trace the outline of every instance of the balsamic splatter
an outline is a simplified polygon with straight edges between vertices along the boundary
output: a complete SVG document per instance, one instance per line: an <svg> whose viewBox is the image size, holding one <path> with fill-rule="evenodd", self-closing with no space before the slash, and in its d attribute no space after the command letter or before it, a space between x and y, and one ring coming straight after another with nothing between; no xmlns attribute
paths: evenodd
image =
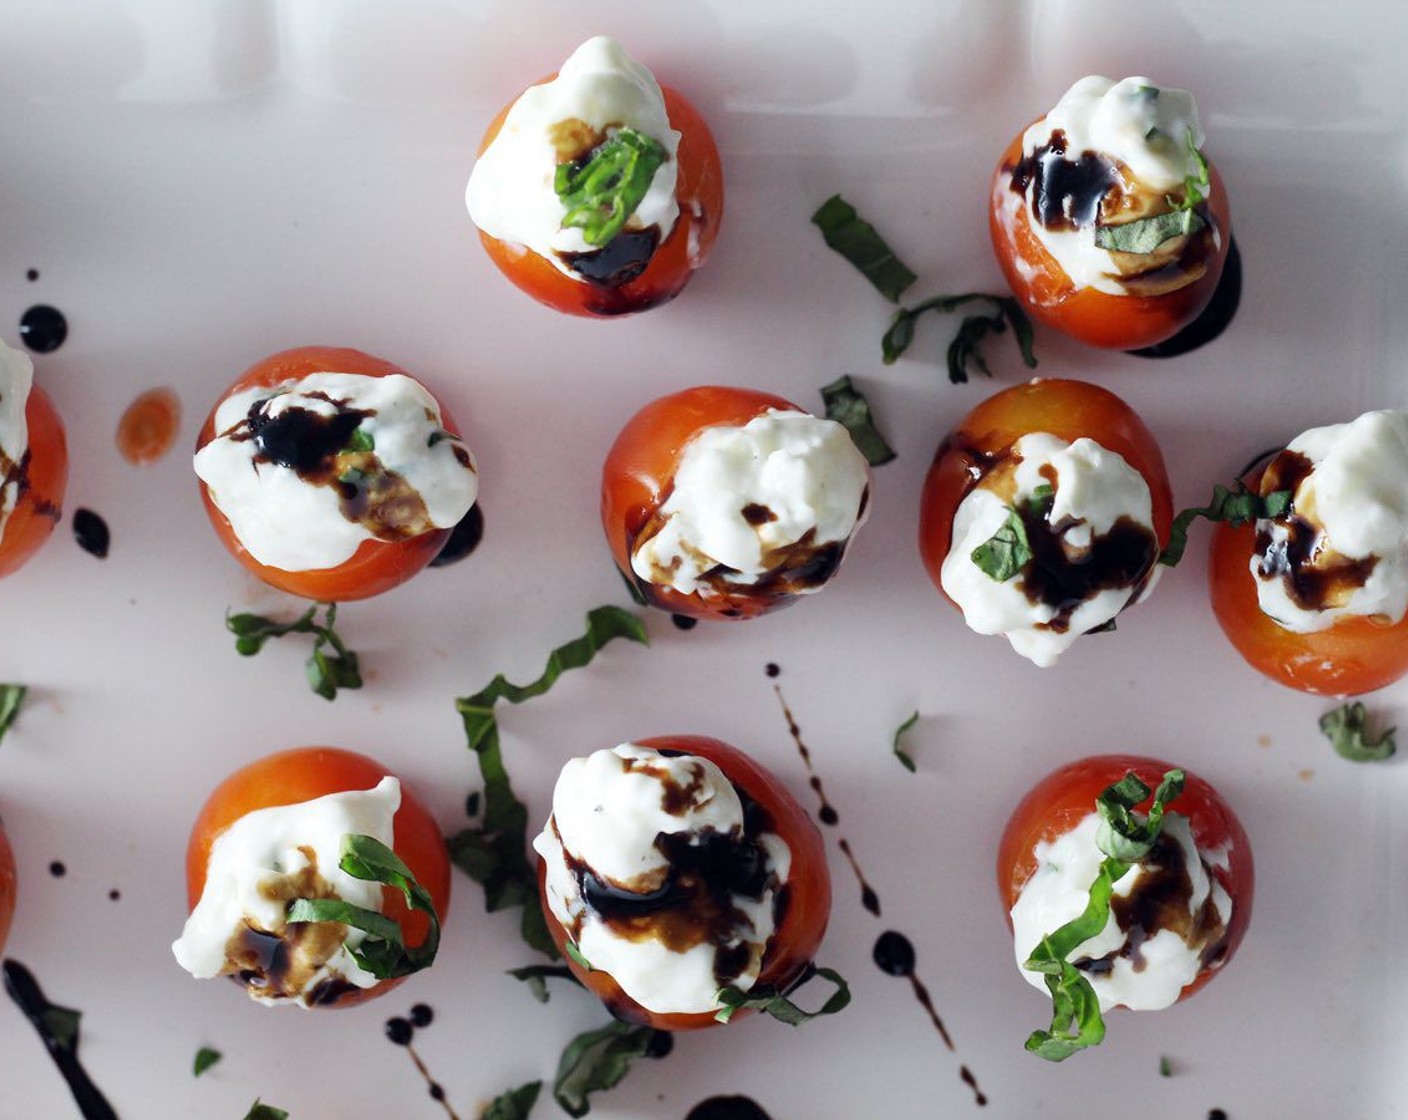
<svg viewBox="0 0 1408 1120"><path fill-rule="evenodd" d="M459 522L451 529L449 537L429 566L433 568L445 567L464 559L474 552L482 540L484 528L484 519L480 504L476 502Z"/></svg>
<svg viewBox="0 0 1408 1120"><path fill-rule="evenodd" d="M434 1020L434 1009L425 1003L417 1003L411 1007L407 1016L394 1016L386 1020L383 1026L383 1034L393 1044L405 1049L425 1083L430 1097L442 1106L450 1120L460 1120L446 1098L445 1090L430 1074L428 1068L414 1048L413 1041L416 1031L428 1027Z"/></svg>
<svg viewBox="0 0 1408 1120"><path fill-rule="evenodd" d="M434 1009L428 1005L423 1003L416 1003L410 1010L409 1018L412 1025L418 1029L424 1029L432 1023L434 1018Z"/></svg>
<svg viewBox="0 0 1408 1120"><path fill-rule="evenodd" d="M49 873L56 878L61 878L65 876L67 872L66 865L61 861L54 860L49 865Z"/></svg>
<svg viewBox="0 0 1408 1120"><path fill-rule="evenodd" d="M690 616L676 613L671 615L671 620L675 627L682 631L690 631L696 627L698 620Z"/></svg>
<svg viewBox="0 0 1408 1120"><path fill-rule="evenodd" d="M384 1032L388 1040L399 1046L406 1046L411 1042L414 1032L412 1025L406 1018L398 1016L387 1020L384 1025Z"/></svg>
<svg viewBox="0 0 1408 1120"><path fill-rule="evenodd" d="M37 281L40 277L40 274L38 270L34 268L29 268L26 273L26 277L28 281L33 282Z"/></svg>
<svg viewBox="0 0 1408 1120"><path fill-rule="evenodd" d="M75 539L81 548L98 559L104 559L108 556L111 540L110 530L105 520L98 514L86 508L79 508L73 513L72 526Z"/></svg>
<svg viewBox="0 0 1408 1120"><path fill-rule="evenodd" d="M62 312L52 306L40 304L31 307L22 314L19 326L20 339L28 349L37 353L50 353L62 346L68 336L68 324Z"/></svg>
<svg viewBox="0 0 1408 1120"><path fill-rule="evenodd" d="M661 241L659 226L653 225L644 229L621 231L602 248L583 252L559 252L558 255L571 270L596 287L609 290L621 287L638 278L648 266Z"/></svg>
<svg viewBox="0 0 1408 1120"><path fill-rule="evenodd" d="M1218 338L1230 325L1238 310L1242 288L1242 269L1239 250L1234 236L1230 242L1219 281L1207 306L1192 322L1170 338L1145 348L1127 352L1133 355L1146 358L1166 358L1179 356L1197 349Z"/></svg>
<svg viewBox="0 0 1408 1120"><path fill-rule="evenodd" d="M784 698L779 686L773 685L774 692L782 709L790 733L809 775L809 784L817 796L820 804L818 815L823 824L834 826L839 823L839 814L826 797L821 779L814 769L810 751L802 736L799 728ZM778 674L772 671L776 666L770 663L768 667L768 676L773 677Z"/></svg>
<svg viewBox="0 0 1408 1120"><path fill-rule="evenodd" d="M768 1114L752 1099L742 1095L713 1096L697 1104L686 1116L686 1120L771 1120Z"/></svg>

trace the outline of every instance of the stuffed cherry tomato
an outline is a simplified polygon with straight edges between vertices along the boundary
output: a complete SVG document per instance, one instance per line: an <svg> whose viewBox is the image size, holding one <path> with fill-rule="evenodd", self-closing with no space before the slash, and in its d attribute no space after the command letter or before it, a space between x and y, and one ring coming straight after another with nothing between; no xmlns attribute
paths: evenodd
<svg viewBox="0 0 1408 1120"><path fill-rule="evenodd" d="M1250 487L1278 512L1249 524L1216 526L1211 553L1211 585L1213 608L1225 633L1248 663L1271 679L1300 691L1330 695L1356 695L1386 686L1408 672L1408 412L1382 411L1365 413L1353 422L1308 430L1273 457Z"/></svg>
<svg viewBox="0 0 1408 1120"><path fill-rule="evenodd" d="M500 112L488 129L466 191L466 203L492 261L516 286L546 305L577 316L608 317L642 311L676 297L710 253L723 212L723 178L717 146L705 122L682 95L658 85L653 75L612 40L599 36L583 43L553 76L530 88Z"/></svg>
<svg viewBox="0 0 1408 1120"><path fill-rule="evenodd" d="M618 568L653 605L694 618L750 619L820 589L836 572L851 539L866 516L869 493L869 467L842 424L811 416L780 397L747 389L707 386L682 391L652 402L630 419L613 444L603 468L602 524Z"/></svg>
<svg viewBox="0 0 1408 1120"><path fill-rule="evenodd" d="M998 887L1013 935L1016 959L1023 976L1037 988L1050 988L1047 975L1058 975L1065 986L1092 989L1102 1012L1121 1006L1137 1010L1160 1010L1197 991L1233 957L1251 917L1255 869L1247 836L1233 811L1207 782L1154 759L1118 754L1081 759L1048 775L1019 803L1003 832L997 858ZM1112 886L1103 921L1088 923L1093 932L1065 928L1084 914L1095 891ZM1083 1025L1093 1028L1075 1048L1100 1041L1104 1026L1096 1015ZM1054 961L1042 943L1047 938L1069 951ZM1058 1060L1066 1054L1042 1052Z"/></svg>
<svg viewBox="0 0 1408 1120"><path fill-rule="evenodd" d="M454 421L427 389L389 362L349 349L303 347L278 353L254 365L236 381L211 413L199 435L195 464L207 512L223 544L246 568L269 585L323 603L375 596L409 579L434 559L452 530L474 505L478 486L476 467Z"/></svg>
<svg viewBox="0 0 1408 1120"><path fill-rule="evenodd" d="M1121 611L1146 596L1156 579L1158 554L1167 543L1171 522L1171 493L1162 457L1154 438L1136 414L1117 396L1087 383L1065 380L1035 380L1003 391L976 407L941 444L922 490L919 537L921 553L933 582L963 613L969 627L981 634L1004 634L1017 652L1041 666L1049 666L1082 634L1110 626Z"/></svg>
<svg viewBox="0 0 1408 1120"><path fill-rule="evenodd" d="M1204 139L1192 97L1184 91L1157 87L1140 77L1114 82L1094 75L1078 81L1046 116L1017 136L1001 158L991 188L989 223L994 249L1010 287L1033 317L1090 345L1120 349L1143 348L1170 338L1200 315L1214 294L1231 241L1230 215L1223 180L1201 152Z"/></svg>
<svg viewBox="0 0 1408 1120"><path fill-rule="evenodd" d="M804 809L771 774L740 751L710 737L680 735L641 740L568 762L554 790L552 815L536 840L541 900L552 936L579 980L601 998L618 1018L667 1030L707 1027L718 1021L720 989L728 985L747 991L787 988L807 970L821 942L829 918L831 891L822 837Z"/></svg>
<svg viewBox="0 0 1408 1120"><path fill-rule="evenodd" d="M47 540L59 517L67 479L68 463L63 424L48 395L33 383L33 363L27 355L0 342L0 577L18 570Z"/></svg>
<svg viewBox="0 0 1408 1120"><path fill-rule="evenodd" d="M0 954L2 954L12 922L16 903L17 879L14 855L3 826L0 821Z"/></svg>
<svg viewBox="0 0 1408 1120"><path fill-rule="evenodd" d="M186 869L190 917L173 949L179 963L199 979L226 974L245 986L251 997L266 1004L295 1003L306 1007L349 1006L381 994L433 960L441 919L447 913L450 885L449 861L439 827L422 804L377 762L359 754L330 747L308 747L272 754L236 772L216 788L199 814L188 842ZM399 927L403 942L399 956L389 938L358 925L369 912L371 925L383 914ZM306 899L314 907L340 903L355 909L361 918L340 913L299 916ZM410 894L384 870L397 860L411 879ZM371 867L349 868L349 851Z"/></svg>

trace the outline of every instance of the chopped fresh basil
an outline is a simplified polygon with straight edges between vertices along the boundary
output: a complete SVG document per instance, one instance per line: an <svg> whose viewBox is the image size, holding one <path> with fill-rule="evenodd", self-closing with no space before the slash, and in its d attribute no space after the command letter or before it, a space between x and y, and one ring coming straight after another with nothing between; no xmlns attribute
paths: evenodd
<svg viewBox="0 0 1408 1120"><path fill-rule="evenodd" d="M728 1023L735 1012L741 1009L750 1009L763 1012L785 1023L795 1026L821 1016L836 1015L851 1003L851 995L848 985L842 976L833 969L812 966L784 992L771 985L756 985L746 992L732 985L725 986L718 991L716 999L720 1006L714 1017L719 1023ZM806 1011L787 998L816 975L834 984L836 989L817 1011Z"/></svg>
<svg viewBox="0 0 1408 1120"><path fill-rule="evenodd" d="M580 986L580 982L569 968L559 965L530 965L507 971L509 975L527 984L532 995L539 1003L548 1003L549 995L546 980L550 978L564 979Z"/></svg>
<svg viewBox="0 0 1408 1120"><path fill-rule="evenodd" d="M346 448L347 452L359 453L375 451L374 437L364 428L359 426L352 433Z"/></svg>
<svg viewBox="0 0 1408 1120"><path fill-rule="evenodd" d="M1210 191L1210 170L1208 162L1197 146L1192 130L1188 128L1185 132L1186 143L1190 157L1194 163L1195 171L1185 177L1184 190L1184 197L1180 200L1169 199L1170 204L1179 209L1190 211L1204 201Z"/></svg>
<svg viewBox="0 0 1408 1120"><path fill-rule="evenodd" d="M918 278L897 256L872 225L859 217L855 209L838 194L828 199L812 215L811 220L821 231L827 245L841 255L863 274L886 299L896 303L901 293Z"/></svg>
<svg viewBox="0 0 1408 1120"><path fill-rule="evenodd" d="M1009 516L993 536L972 551L971 558L974 564L994 581L1002 583L1014 578L1033 558L1023 513L1014 507L1009 507ZM1022 502L1031 514L1039 519L1047 518L1054 501L1054 489L1049 485L1040 485Z"/></svg>
<svg viewBox="0 0 1408 1120"><path fill-rule="evenodd" d="M951 383L967 383L970 364L987 376L992 375L978 347L988 334L1000 334L1010 325L1017 340L1024 365L1033 369L1038 363L1033 350L1034 336L1030 321L1015 298L979 293L967 293L953 296L939 296L897 311L882 339L882 356L885 364L892 364L907 351L913 340L916 320L926 312L949 313L972 301L988 301L995 309L991 315L975 315L964 318L947 351L948 376Z"/></svg>
<svg viewBox="0 0 1408 1120"><path fill-rule="evenodd" d="M901 746L901 738L915 726L919 719L919 713L916 709L894 732L892 742L893 753L903 766L912 773L916 771L916 765L913 759Z"/></svg>
<svg viewBox="0 0 1408 1120"><path fill-rule="evenodd" d="M269 638L280 638L291 633L310 633L316 636L312 652L306 664L307 679L313 691L328 700L334 700L339 689L358 689L362 687L358 655L347 647L334 630L337 605L329 602L323 623L317 621L318 604L311 605L301 616L290 622L281 622L251 613L231 614L227 611L226 628L236 636L236 651L243 656L252 656L259 653Z"/></svg>
<svg viewBox="0 0 1408 1120"><path fill-rule="evenodd" d="M1239 481L1231 489L1220 484L1215 485L1213 496L1208 506L1189 508L1179 513L1172 523L1168 544L1159 556L1159 563L1171 567L1177 565L1186 550L1188 530L1195 519L1200 517L1217 522L1226 522L1234 527L1260 519L1273 519L1283 516L1292 506L1293 493L1287 490L1276 491L1264 497L1249 489Z"/></svg>
<svg viewBox="0 0 1408 1120"><path fill-rule="evenodd" d="M564 942L565 955L587 973L594 971L593 967L574 942L569 939Z"/></svg>
<svg viewBox="0 0 1408 1120"><path fill-rule="evenodd" d="M479 1120L527 1120L542 1088L542 1081L533 1081L502 1094L491 1102L479 1116Z"/></svg>
<svg viewBox="0 0 1408 1120"><path fill-rule="evenodd" d="M257 1098L243 1120L287 1120L289 1112L263 1103Z"/></svg>
<svg viewBox="0 0 1408 1120"><path fill-rule="evenodd" d="M553 1087L554 1100L573 1118L586 1116L590 1110L589 1098L592 1093L612 1088L625 1077L635 1059L647 1055L658 1033L654 1028L613 1021L606 1026L577 1035L569 1042L560 1059Z"/></svg>
<svg viewBox="0 0 1408 1120"><path fill-rule="evenodd" d="M1097 247L1111 251L1138 254L1151 254L1167 240L1196 233L1206 225L1205 219L1191 209L1179 209L1116 225L1097 225L1095 232L1095 243Z"/></svg>
<svg viewBox="0 0 1408 1120"><path fill-rule="evenodd" d="M1168 1077L1172 1076L1173 1070L1173 1066L1171 1060L1168 1056L1161 1056L1159 1064L1159 1072L1162 1077Z"/></svg>
<svg viewBox="0 0 1408 1120"><path fill-rule="evenodd" d="M580 228L587 244L596 247L606 246L618 234L643 200L658 169L668 158L667 152L655 138L623 126L579 160L559 164L555 171L554 189L567 210L560 228Z"/></svg>
<svg viewBox="0 0 1408 1120"><path fill-rule="evenodd" d="M857 448L871 466L882 465L894 459L897 455L875 426L868 401L854 385L849 375L843 375L838 379L822 387L820 391L825 407L826 418L838 422L846 428Z"/></svg>
<svg viewBox="0 0 1408 1120"><path fill-rule="evenodd" d="M193 1063L193 1077L199 1077L222 1059L222 1053L210 1047L201 1047L195 1055Z"/></svg>
<svg viewBox="0 0 1408 1120"><path fill-rule="evenodd" d="M470 749L475 753L484 787L484 816L479 823L445 839L453 862L485 889L486 909L491 912L516 906L522 906L521 935L530 946L555 960L558 955L539 904L535 869L527 857L527 808L515 795L503 761L494 706L500 698L516 705L547 692L563 672L587 665L604 645L618 637L649 644L643 624L632 613L615 606L603 606L588 612L586 634L551 651L542 675L528 686L515 686L500 673L481 692L456 700Z"/></svg>
<svg viewBox="0 0 1408 1120"><path fill-rule="evenodd" d="M1370 733L1365 705L1358 701L1347 703L1322 715L1319 721L1320 730L1329 739L1337 754L1352 762L1370 762L1386 760L1396 752L1395 727L1389 727L1375 736Z"/></svg>
<svg viewBox="0 0 1408 1120"><path fill-rule="evenodd" d="M15 721L27 695L27 686L14 683L0 683L0 741L5 736Z"/></svg>
<svg viewBox="0 0 1408 1120"><path fill-rule="evenodd" d="M336 898L296 899L289 904L286 917L287 922L339 922L362 931L367 935L358 946L347 949L361 967L381 980L400 978L429 967L437 955L440 936L439 918L429 893L417 882L407 866L386 845L368 835L350 834L343 837L339 867L345 873L361 881L378 882L400 891L411 909L425 913L430 921L422 945L413 948L405 946L399 924L380 912L356 906Z"/></svg>

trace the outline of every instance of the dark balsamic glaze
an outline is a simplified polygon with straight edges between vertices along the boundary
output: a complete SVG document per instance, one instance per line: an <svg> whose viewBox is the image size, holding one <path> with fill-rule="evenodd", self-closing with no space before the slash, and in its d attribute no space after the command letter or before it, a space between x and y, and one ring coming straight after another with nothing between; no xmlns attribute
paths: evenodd
<svg viewBox="0 0 1408 1120"><path fill-rule="evenodd" d="M882 933L876 942L873 951L874 962L886 974L896 977L908 977L913 975L916 963L916 954L912 944L907 937L897 931L890 930Z"/></svg>
<svg viewBox="0 0 1408 1120"><path fill-rule="evenodd" d="M837 843L850 864L861 886L861 898L863 907L877 918L881 916L881 908L878 894L869 884L864 875L847 839L842 836Z"/></svg>
<svg viewBox="0 0 1408 1120"><path fill-rule="evenodd" d="M777 520L777 515L766 506L758 503L750 503L741 508L740 512L745 522L755 527Z"/></svg>
<svg viewBox="0 0 1408 1120"><path fill-rule="evenodd" d="M781 672L780 666L775 663L768 662L765 668L765 673L770 678L777 678Z"/></svg>
<svg viewBox="0 0 1408 1120"><path fill-rule="evenodd" d="M86 508L79 508L73 513L72 526L75 539L81 548L98 559L105 559L109 551L111 540L111 533L105 520L98 514Z"/></svg>
<svg viewBox="0 0 1408 1120"><path fill-rule="evenodd" d="M49 873L56 878L61 878L65 876L67 872L66 866L63 862L55 860L49 864Z"/></svg>
<svg viewBox="0 0 1408 1120"><path fill-rule="evenodd" d="M248 430L262 459L291 469L309 481L325 481L322 476L336 473L335 458L349 446L353 432L375 411L346 408L345 402L331 400L326 394L311 394L335 406L336 410L330 415L301 408L287 408L276 416L269 415L270 398L263 398L251 405L247 415Z"/></svg>
<svg viewBox="0 0 1408 1120"><path fill-rule="evenodd" d="M696 618L686 615L676 613L671 615L671 621L676 628L682 631L689 631L695 628L698 622Z"/></svg>
<svg viewBox="0 0 1408 1120"><path fill-rule="evenodd" d="M476 502L459 522L454 526L439 553L430 562L429 566L433 568L445 567L464 559L474 552L482 540L484 528L484 520L480 505Z"/></svg>
<svg viewBox="0 0 1408 1120"><path fill-rule="evenodd" d="M664 1030L655 1029L646 1046L644 1053L645 1057L658 1060L669 1056L674 1048L674 1036L672 1032Z"/></svg>
<svg viewBox="0 0 1408 1120"><path fill-rule="evenodd" d="M79 1035L76 1031L71 1039L62 1039L57 1036L50 1021L50 1010L65 1010L49 1002L31 972L23 965L12 959L6 959L3 964L5 990L39 1034L45 1046L67 1084L84 1120L117 1120L117 1113L92 1081L78 1058Z"/></svg>
<svg viewBox="0 0 1408 1120"><path fill-rule="evenodd" d="M839 823L839 814L826 797L821 779L814 769L810 751L801 735L800 729L778 686L774 685L774 691L780 704L791 735L809 775L809 784L818 797L820 805L817 815L824 825L834 826ZM770 677L778 675L771 671L777 666L769 664L768 668Z"/></svg>
<svg viewBox="0 0 1408 1120"><path fill-rule="evenodd" d="M387 1020L384 1025L384 1033L388 1040L399 1046L406 1046L410 1044L414 1033L413 1027L410 1021L403 1017L397 1016Z"/></svg>
<svg viewBox="0 0 1408 1120"><path fill-rule="evenodd" d="M1242 268L1239 250L1234 236L1230 242L1219 281L1207 306L1192 322L1168 339L1145 348L1129 351L1131 355L1147 358L1166 358L1178 356L1195 350L1218 338L1228 327L1238 311L1242 289Z"/></svg>
<svg viewBox="0 0 1408 1120"><path fill-rule="evenodd" d="M686 1120L771 1120L768 1114L752 1099L742 1095L713 1096L697 1104L686 1116Z"/></svg>
<svg viewBox="0 0 1408 1120"><path fill-rule="evenodd" d="M442 1106L450 1120L460 1120L448 1102L443 1088L430 1074L428 1068L414 1048L413 1041L416 1030L428 1027L434 1020L434 1009L422 1002L412 1006L407 1016L395 1016L386 1020L383 1029L385 1037L393 1044L405 1049L425 1083L430 1097Z"/></svg>
<svg viewBox="0 0 1408 1120"><path fill-rule="evenodd" d="M423 1003L416 1003L410 1010L409 1018L412 1025L418 1029L424 1029L432 1023L434 1018L434 1009L428 1005Z"/></svg>
<svg viewBox="0 0 1408 1120"><path fill-rule="evenodd" d="M68 324L62 312L52 306L40 304L31 307L22 314L19 326L20 337L27 348L37 353L50 353L62 346L68 335Z"/></svg>
<svg viewBox="0 0 1408 1120"><path fill-rule="evenodd" d="M660 229L656 224L644 229L623 230L600 249L583 252L559 252L558 256L572 271L594 286L608 290L618 288L638 278L648 266L660 243Z"/></svg>
<svg viewBox="0 0 1408 1120"><path fill-rule="evenodd" d="M1106 156L1086 150L1073 160L1067 157L1068 140L1064 130L1056 129L1047 143L1019 161L1011 170L1010 189L1020 195L1027 196L1029 186L1034 188L1030 196L1032 216L1043 226L1054 231L1075 230L1095 225L1105 196L1121 183L1116 167Z"/></svg>
<svg viewBox="0 0 1408 1120"><path fill-rule="evenodd" d="M28 281L33 282L37 281L40 277L40 274L38 270L34 268L29 268L26 273L26 277Z"/></svg>
<svg viewBox="0 0 1408 1120"><path fill-rule="evenodd" d="M340 927L327 923L290 923L281 936L244 925L231 939L227 947L228 955L241 966L229 975L237 983L256 993L279 995L302 990L306 981L295 972L309 967L308 960L326 960L333 950L332 941L341 942ZM329 977L318 983L307 995L308 1004L329 1007L359 989L341 977Z"/></svg>
<svg viewBox="0 0 1408 1120"><path fill-rule="evenodd" d="M1219 1108L1214 1108L1209 1111L1207 1120L1228 1120L1226 1112Z"/></svg>
<svg viewBox="0 0 1408 1120"><path fill-rule="evenodd" d="M1049 522L1046 511L1024 501L1016 507L1025 529L1033 558L1018 577L1018 585L1030 601L1047 605L1057 612L1043 627L1056 632L1066 632L1072 615L1083 603L1104 590L1131 588L1131 599L1152 572L1159 553L1158 541L1151 529L1125 516L1118 518L1107 533L1092 536L1089 549L1073 560L1063 545L1064 532L1074 526Z"/></svg>
<svg viewBox="0 0 1408 1120"><path fill-rule="evenodd" d="M114 901L118 901L121 897L121 893L119 889L113 888L108 893L109 900Z"/></svg>

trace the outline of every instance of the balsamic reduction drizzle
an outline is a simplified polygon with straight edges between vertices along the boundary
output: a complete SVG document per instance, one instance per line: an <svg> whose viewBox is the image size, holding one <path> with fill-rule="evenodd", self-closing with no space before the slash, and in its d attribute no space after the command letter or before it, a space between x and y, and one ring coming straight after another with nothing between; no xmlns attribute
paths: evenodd
<svg viewBox="0 0 1408 1120"><path fill-rule="evenodd" d="M713 1096L697 1104L686 1116L686 1120L771 1120L768 1114L752 1099L742 1095Z"/></svg>
<svg viewBox="0 0 1408 1120"><path fill-rule="evenodd" d="M1147 358L1166 358L1179 356L1197 349L1218 338L1230 325L1238 310L1242 288L1242 270L1240 254L1235 238L1230 236L1228 251L1218 283L1206 308L1189 324L1170 338L1145 348L1126 352L1132 355Z"/></svg>
<svg viewBox="0 0 1408 1120"><path fill-rule="evenodd" d="M98 514L86 508L79 508L73 513L72 526L75 539L81 548L98 559L105 559L109 551L111 540L111 534L105 519Z"/></svg>
<svg viewBox="0 0 1408 1120"><path fill-rule="evenodd" d="M383 1027L384 1036L393 1044L405 1048L415 1067L426 1083L429 1096L440 1104L450 1120L460 1120L448 1101L443 1087L432 1077L426 1065L414 1048L413 1039L417 1029L423 1029L431 1024L434 1018L433 1008L422 1002L412 1006L407 1016L394 1016L386 1020Z"/></svg>
<svg viewBox="0 0 1408 1120"><path fill-rule="evenodd" d="M29 268L26 273L26 279L31 282L37 281L40 277L39 269Z"/></svg>
<svg viewBox="0 0 1408 1120"><path fill-rule="evenodd" d="M682 614L676 613L671 615L671 621L676 628L682 631L689 631L695 628L698 621L696 618Z"/></svg>
<svg viewBox="0 0 1408 1120"><path fill-rule="evenodd" d="M779 687L774 684L773 689L781 707L791 735L809 775L809 783L821 803L817 815L824 825L833 826L839 824L839 814L826 797L821 779L814 769L809 748L801 736L800 729ZM773 678L778 674L772 670L778 668L771 662L768 666L768 675Z"/></svg>
<svg viewBox="0 0 1408 1120"><path fill-rule="evenodd" d="M65 876L67 871L66 865L62 861L54 860L49 865L49 872L53 878L61 878Z"/></svg>
<svg viewBox="0 0 1408 1120"><path fill-rule="evenodd" d="M474 552L482 540L484 528L484 519L480 504L476 501L463 518L454 526L439 553L430 562L429 566L433 568L445 567L464 559Z"/></svg>
<svg viewBox="0 0 1408 1120"><path fill-rule="evenodd" d="M638 278L648 266L661 241L659 225L653 225L644 229L622 230L602 248L583 252L559 251L558 256L574 272L592 285L609 290L625 285Z"/></svg>
<svg viewBox="0 0 1408 1120"><path fill-rule="evenodd" d="M40 304L31 307L23 313L19 326L20 337L26 347L37 353L51 353L63 345L68 333L68 324L62 312L52 306Z"/></svg>
<svg viewBox="0 0 1408 1120"><path fill-rule="evenodd" d="M1034 186L1031 197L1032 216L1043 226L1054 231L1081 229L1095 224L1106 195L1120 183L1115 165L1106 157L1091 151L1084 151L1074 159L1068 158L1068 140L1064 130L1056 129L1046 143L1018 162L1011 170L1010 187L1015 193L1026 196L1029 187Z"/></svg>

